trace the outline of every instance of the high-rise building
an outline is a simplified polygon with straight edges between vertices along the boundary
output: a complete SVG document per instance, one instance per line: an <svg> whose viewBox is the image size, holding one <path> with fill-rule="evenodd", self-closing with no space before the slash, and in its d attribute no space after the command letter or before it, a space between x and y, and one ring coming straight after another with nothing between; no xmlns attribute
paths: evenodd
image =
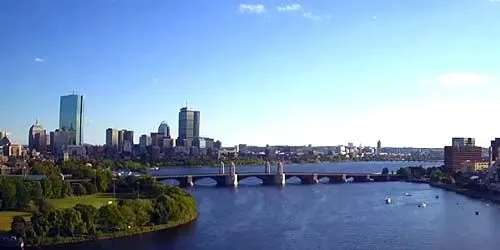
<svg viewBox="0 0 500 250"><path fill-rule="evenodd" d="M499 154L500 144L500 138L495 138L495 139L491 141L491 155L492 161L496 161L497 158Z"/></svg>
<svg viewBox="0 0 500 250"><path fill-rule="evenodd" d="M162 121L160 125L159 126L158 130L158 134L160 134L164 136L164 137L171 138L170 133L170 128L167 122L166 121Z"/></svg>
<svg viewBox="0 0 500 250"><path fill-rule="evenodd" d="M378 156L381 152L382 144L381 146L381 142L382 141L378 140L377 145L377 149L376 152Z"/></svg>
<svg viewBox="0 0 500 250"><path fill-rule="evenodd" d="M179 117L179 135L176 144L178 146L183 146L190 147L193 139L199 137L200 127L200 111L191 110L186 107L180 108Z"/></svg>
<svg viewBox="0 0 500 250"><path fill-rule="evenodd" d="M70 145L81 145L83 142L84 116L84 99L82 95L74 95L61 96L60 101L59 127L59 129L65 131L70 132Z"/></svg>
<svg viewBox="0 0 500 250"><path fill-rule="evenodd" d="M7 138L9 140L11 140L11 135L13 135L9 132L4 131L0 131L0 139Z"/></svg>
<svg viewBox="0 0 500 250"><path fill-rule="evenodd" d="M46 131L38 122L38 120L36 120L35 124L33 124L30 128L28 138L28 145L30 150L35 150L39 152L45 153L47 149L47 142Z"/></svg>
<svg viewBox="0 0 500 250"><path fill-rule="evenodd" d="M455 137L457 138L452 138L452 146L456 147L471 146L475 146L475 138L461 137Z"/></svg>
<svg viewBox="0 0 500 250"><path fill-rule="evenodd" d="M141 136L139 140L139 147L143 150L144 150L149 146L150 146L152 141L150 136L149 136L145 134L141 135Z"/></svg>
<svg viewBox="0 0 500 250"><path fill-rule="evenodd" d="M118 146L118 129L110 128L109 127L106 131L106 146L108 147L117 148Z"/></svg>
<svg viewBox="0 0 500 250"><path fill-rule="evenodd" d="M134 146L134 132L130 130L124 130L123 135L123 139L124 143L126 142L130 143L130 145Z"/></svg>
<svg viewBox="0 0 500 250"><path fill-rule="evenodd" d="M474 163L482 161L482 148L475 146L474 138L452 138L452 146L445 146L444 151L444 160L445 168L452 170L456 172L461 171L465 171L464 166L465 163Z"/></svg>

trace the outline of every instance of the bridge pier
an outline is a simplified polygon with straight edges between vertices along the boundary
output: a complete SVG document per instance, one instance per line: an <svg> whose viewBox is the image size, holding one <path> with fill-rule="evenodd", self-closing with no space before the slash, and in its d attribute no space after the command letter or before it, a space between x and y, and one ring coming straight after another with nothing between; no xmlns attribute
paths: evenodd
<svg viewBox="0 0 500 250"><path fill-rule="evenodd" d="M184 187L193 187L194 185L193 179L192 176L187 176L179 180L180 184L179 186Z"/></svg>
<svg viewBox="0 0 500 250"><path fill-rule="evenodd" d="M284 186L286 182L286 178L285 174L281 173L276 173L278 174L274 175L274 184L279 185L280 185Z"/></svg>
<svg viewBox="0 0 500 250"><path fill-rule="evenodd" d="M353 178L353 182L368 182L372 180L369 174L365 175L358 175L352 176Z"/></svg>
<svg viewBox="0 0 500 250"><path fill-rule="evenodd" d="M224 176L224 185L227 186L237 187L238 185L238 175L236 174L232 174Z"/></svg>
<svg viewBox="0 0 500 250"><path fill-rule="evenodd" d="M302 176L301 181L302 184L315 184L319 183L319 180L317 174L311 174L313 175Z"/></svg>

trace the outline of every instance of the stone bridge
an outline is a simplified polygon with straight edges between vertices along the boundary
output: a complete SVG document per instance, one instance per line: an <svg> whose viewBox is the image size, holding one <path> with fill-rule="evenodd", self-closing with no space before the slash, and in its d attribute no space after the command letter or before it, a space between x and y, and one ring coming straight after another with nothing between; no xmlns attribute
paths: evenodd
<svg viewBox="0 0 500 250"><path fill-rule="evenodd" d="M181 187L190 187L194 185L196 181L203 179L213 179L217 184L217 186L237 186L240 181L251 177L261 179L264 185L283 185L287 179L295 177L299 179L302 184L314 184L319 183L320 179L327 178L329 183L344 183L350 180L353 182L374 182L397 181L402 180L402 176L389 174L387 175L368 173L297 173L289 172L281 174L279 173L237 173L233 172L228 174L217 174L212 173L208 174L165 175L159 176L154 176L158 181L171 180L177 180L180 184Z"/></svg>

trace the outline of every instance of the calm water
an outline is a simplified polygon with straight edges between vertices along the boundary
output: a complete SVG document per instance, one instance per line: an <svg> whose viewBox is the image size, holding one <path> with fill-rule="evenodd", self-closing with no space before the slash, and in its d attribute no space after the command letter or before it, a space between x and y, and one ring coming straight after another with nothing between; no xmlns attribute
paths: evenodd
<svg viewBox="0 0 500 250"><path fill-rule="evenodd" d="M197 198L199 206L199 219L194 223L171 230L127 238L73 245L70 249L76 250L85 249L281 249L497 249L500 244L500 207L421 184L415 184L398 182L386 183L363 183L303 185L290 183L284 187L260 186L256 180L250 180L236 189L196 186L189 191ZM375 163L370 164L362 163L362 167L377 172L387 164ZM346 164L322 166L329 169L344 168ZM393 204L384 204L385 197L392 197ZM428 204L427 208L418 208L418 204L423 201ZM69 249L68 245L49 249ZM413 196L403 196L406 191ZM479 211L480 215L475 215L475 211ZM350 167L360 167L354 164Z"/></svg>

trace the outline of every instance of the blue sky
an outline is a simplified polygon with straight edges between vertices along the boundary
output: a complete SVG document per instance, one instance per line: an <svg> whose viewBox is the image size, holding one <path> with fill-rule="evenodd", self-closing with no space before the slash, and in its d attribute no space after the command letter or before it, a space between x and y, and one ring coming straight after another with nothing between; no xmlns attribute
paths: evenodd
<svg viewBox="0 0 500 250"><path fill-rule="evenodd" d="M85 143L104 144L106 127L134 129L136 136L156 130L162 120L168 121L175 136L177 132L178 109L187 102L192 107L201 111L201 135L222 140L224 145L247 144L335 145L351 143L374 146L379 138L385 146L401 146L440 147L451 142L451 136L472 136L484 147L494 136L500 136L499 117L495 108L500 90L500 0L429 0L235 1L231 0L203 1L172 0L168 1L104 0L73 1L57 0L17 1L0 1L0 77L1 95L0 130L10 131L17 142L26 143L29 126L38 118L47 130L54 130L58 125L59 96L76 92L86 97Z"/></svg>

